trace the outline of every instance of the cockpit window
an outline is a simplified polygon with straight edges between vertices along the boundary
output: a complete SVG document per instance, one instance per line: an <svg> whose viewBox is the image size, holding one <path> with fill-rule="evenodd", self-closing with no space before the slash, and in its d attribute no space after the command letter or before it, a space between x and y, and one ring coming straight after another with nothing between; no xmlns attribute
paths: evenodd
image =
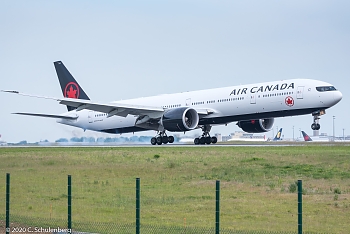
<svg viewBox="0 0 350 234"><path fill-rule="evenodd" d="M332 91L336 91L336 88L333 86L319 86L321 87L316 87L316 90L320 92Z"/></svg>

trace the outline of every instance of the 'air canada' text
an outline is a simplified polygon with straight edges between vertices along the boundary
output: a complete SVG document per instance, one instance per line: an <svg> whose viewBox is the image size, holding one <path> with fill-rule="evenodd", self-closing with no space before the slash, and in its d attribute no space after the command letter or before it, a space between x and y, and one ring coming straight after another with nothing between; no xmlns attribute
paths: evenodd
<svg viewBox="0 0 350 234"><path fill-rule="evenodd" d="M269 85L257 87L254 87L250 88L250 93L255 93L273 91L279 91L289 89L294 89L294 83L286 84L288 83L282 83L284 84ZM231 95L237 95L248 94L246 93L248 89L249 88L243 88L238 90L234 89L230 94Z"/></svg>

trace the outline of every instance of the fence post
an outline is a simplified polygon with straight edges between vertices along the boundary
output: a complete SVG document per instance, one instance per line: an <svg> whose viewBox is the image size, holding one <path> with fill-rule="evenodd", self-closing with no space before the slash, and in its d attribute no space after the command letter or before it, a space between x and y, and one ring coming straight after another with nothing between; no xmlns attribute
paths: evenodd
<svg viewBox="0 0 350 234"><path fill-rule="evenodd" d="M215 233L218 234L219 234L220 230L219 227L220 229L220 180L216 180L216 214L215 229Z"/></svg>
<svg viewBox="0 0 350 234"><path fill-rule="evenodd" d="M298 180L298 234L302 234L302 180Z"/></svg>
<svg viewBox="0 0 350 234"><path fill-rule="evenodd" d="M10 232L10 227L9 223L10 219L10 175L8 172L6 175L6 234L9 234Z"/></svg>
<svg viewBox="0 0 350 234"><path fill-rule="evenodd" d="M139 234L140 232L140 178L136 178L136 234Z"/></svg>
<svg viewBox="0 0 350 234"><path fill-rule="evenodd" d="M72 209L71 204L72 206L71 199L71 175L68 175L68 233L72 233Z"/></svg>

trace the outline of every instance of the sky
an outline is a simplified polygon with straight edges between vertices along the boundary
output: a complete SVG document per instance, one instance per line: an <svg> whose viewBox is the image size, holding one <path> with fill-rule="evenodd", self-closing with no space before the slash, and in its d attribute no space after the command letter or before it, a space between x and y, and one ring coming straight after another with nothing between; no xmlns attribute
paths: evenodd
<svg viewBox="0 0 350 234"><path fill-rule="evenodd" d="M104 102L170 93L296 78L309 78L329 82L343 93L342 101L326 111L326 115L320 117L321 133L333 134L333 121L336 135L350 135L349 107L350 65L350 1L299 0L291 1L218 1L214 0L138 1L54 1L38 0L34 1L20 0L8 1L0 0L0 90L18 90L25 93L56 97L62 97L53 62L59 60L63 62L91 99L100 102ZM57 114L65 112L66 107L51 100L45 100L4 93L0 93L1 107L0 133L3 140L14 143L24 140L35 142L42 140L54 141L62 137L68 138L86 136L114 136L97 133L59 124L53 119L13 115L12 112L27 112ZM291 138L299 136L300 129L312 134L310 126L313 120L311 115L276 118L273 131L266 133L269 138L282 126L284 138ZM226 126L212 127L211 134L220 133L227 135L240 130L234 122ZM189 136L201 133L197 130L185 134ZM140 135L155 135L152 130ZM122 136L132 136L131 132Z"/></svg>

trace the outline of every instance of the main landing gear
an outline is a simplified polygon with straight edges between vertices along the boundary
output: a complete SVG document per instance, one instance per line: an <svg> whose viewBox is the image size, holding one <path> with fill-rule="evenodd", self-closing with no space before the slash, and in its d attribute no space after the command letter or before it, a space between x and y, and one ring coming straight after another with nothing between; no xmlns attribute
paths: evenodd
<svg viewBox="0 0 350 234"><path fill-rule="evenodd" d="M314 130L319 130L320 128L319 119L320 121L320 116L324 114L325 114L325 110L320 110L322 111L319 111L312 113L313 119L313 124L311 125L311 129Z"/></svg>
<svg viewBox="0 0 350 234"><path fill-rule="evenodd" d="M217 143L217 137L210 137L210 135L209 133L211 129L211 126L209 125L204 125L202 128L203 132L202 136L194 139L194 144L196 145L203 144L213 144Z"/></svg>
<svg viewBox="0 0 350 234"><path fill-rule="evenodd" d="M174 137L172 136L167 136L165 132L166 131L161 131L163 132L159 132L156 137L152 137L151 140L151 144L154 145L158 144L159 145L163 144L172 143L174 142Z"/></svg>

